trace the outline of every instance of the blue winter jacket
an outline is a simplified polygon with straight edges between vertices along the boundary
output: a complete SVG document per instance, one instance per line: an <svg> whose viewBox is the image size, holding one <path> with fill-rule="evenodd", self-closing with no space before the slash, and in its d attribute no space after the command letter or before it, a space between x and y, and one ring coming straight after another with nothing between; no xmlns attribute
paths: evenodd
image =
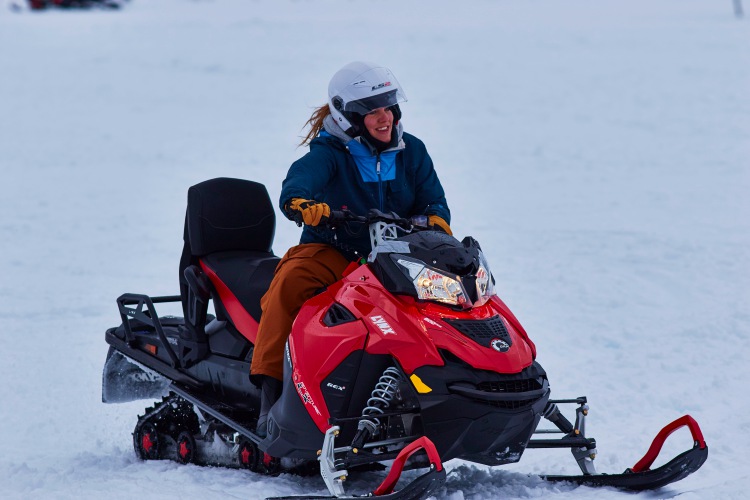
<svg viewBox="0 0 750 500"><path fill-rule="evenodd" d="M403 133L404 148L395 154L395 172L389 172L391 180L378 180L366 182L350 151L341 139L323 133L310 143L310 152L293 163L282 185L280 204L282 211L291 219L285 207L292 198L309 199L327 203L332 210L348 209L358 215L366 215L369 209L376 208L386 212L394 212L403 217L410 217L414 215L438 215L450 224L450 213L441 184L434 169L433 163L422 141L408 133ZM353 260L369 254L371 247L367 228L363 227L356 235L348 234L343 227L336 230L336 246L344 255ZM335 233L328 228L304 226L300 243L333 243Z"/></svg>

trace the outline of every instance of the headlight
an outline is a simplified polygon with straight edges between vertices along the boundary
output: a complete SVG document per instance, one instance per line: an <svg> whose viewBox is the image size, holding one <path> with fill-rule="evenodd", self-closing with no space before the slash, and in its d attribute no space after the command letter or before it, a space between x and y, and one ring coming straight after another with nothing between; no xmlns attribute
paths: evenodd
<svg viewBox="0 0 750 500"><path fill-rule="evenodd" d="M463 306L471 306L464 288L457 276L449 276L438 270L429 267L419 261L402 258L396 258L396 262L405 273L411 278L417 293L418 298L424 300L432 300L452 305Z"/></svg>
<svg viewBox="0 0 750 500"><path fill-rule="evenodd" d="M476 273L477 300L474 305L482 305L487 302L491 296L495 295L494 287L491 274L489 268L481 250L479 254L480 258L480 264Z"/></svg>

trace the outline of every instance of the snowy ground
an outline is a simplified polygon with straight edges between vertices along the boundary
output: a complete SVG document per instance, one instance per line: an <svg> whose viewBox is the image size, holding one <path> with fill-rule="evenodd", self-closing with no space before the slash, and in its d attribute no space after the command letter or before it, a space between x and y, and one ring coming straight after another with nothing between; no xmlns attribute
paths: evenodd
<svg viewBox="0 0 750 500"><path fill-rule="evenodd" d="M629 495L617 491L544 484L524 472L576 473L572 458L563 451L529 450L520 463L492 471L455 462L441 498L747 498L750 401L746 393L750 301L750 21L733 18L731 0L402 1L132 0L121 12L0 12L0 422L0 498L261 498L279 494L325 493L320 479L284 476L270 480L248 472L135 460L130 432L146 402L107 406L100 402L100 376L106 350L103 331L118 322L114 299L124 291L162 295L176 293L186 188L216 175L263 181L275 200L288 165L305 151L295 145L312 107L323 103L330 74L352 59L374 60L392 67L411 99L403 107L405 128L425 140L446 188L457 235L475 235L488 253L502 295L533 336L557 397L588 396L592 407L588 433L598 439L600 471L620 472L637 461L661 426L687 412L700 421L711 451L708 462L692 477L651 494ZM280 223L274 250L280 254L299 237L296 225ZM667 454L689 448L690 437L681 430L668 442ZM375 476L355 480L353 491L367 491L380 480Z"/></svg>

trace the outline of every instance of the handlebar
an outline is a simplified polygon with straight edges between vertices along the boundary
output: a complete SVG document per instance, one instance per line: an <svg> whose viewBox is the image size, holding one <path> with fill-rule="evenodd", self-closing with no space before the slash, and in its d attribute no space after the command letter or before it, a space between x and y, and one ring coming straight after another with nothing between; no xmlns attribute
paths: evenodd
<svg viewBox="0 0 750 500"><path fill-rule="evenodd" d="M382 222L395 225L407 231L430 229L425 225L416 224L410 219L401 217L394 212L386 213L376 209L370 209L364 217L345 209L340 211L331 211L327 224L329 227L334 228L338 225L352 222L365 224L367 225L377 222Z"/></svg>

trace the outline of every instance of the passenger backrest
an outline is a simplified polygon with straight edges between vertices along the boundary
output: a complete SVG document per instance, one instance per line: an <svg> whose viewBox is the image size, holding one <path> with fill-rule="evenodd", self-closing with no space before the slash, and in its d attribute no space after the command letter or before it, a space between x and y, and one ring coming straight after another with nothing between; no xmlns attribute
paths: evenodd
<svg viewBox="0 0 750 500"><path fill-rule="evenodd" d="M203 256L214 252L243 250L267 252L271 252L275 229L275 212L267 191L263 184L246 180L227 178L216 178L192 186L188 192L188 203L186 221L186 234L189 239L190 248L192 256Z"/></svg>
<svg viewBox="0 0 750 500"><path fill-rule="evenodd" d="M185 269L190 266L199 264L199 258L213 253L232 251L266 252L271 256L275 227L275 212L267 191L264 185L253 181L229 178L214 178L189 187L184 233L184 246L179 268L179 278L183 309L186 317L188 316L188 285L184 275ZM223 316L223 311L216 310L217 315Z"/></svg>

